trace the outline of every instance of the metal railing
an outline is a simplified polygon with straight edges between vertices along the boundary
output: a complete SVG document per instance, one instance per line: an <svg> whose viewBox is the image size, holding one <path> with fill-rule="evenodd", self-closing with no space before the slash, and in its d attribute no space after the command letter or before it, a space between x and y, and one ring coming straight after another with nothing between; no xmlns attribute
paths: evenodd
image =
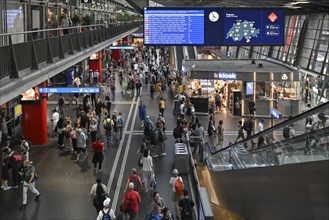
<svg viewBox="0 0 329 220"><path fill-rule="evenodd" d="M329 118L327 112L329 108L329 101L312 109L276 125L236 143L232 144L235 138L231 139L229 146L223 148L216 151L209 141L205 150L207 160L206 161L210 168L215 171L250 168L255 167L261 167L283 165L294 163L308 162L322 160L329 160ZM289 128L289 137L284 133L286 128Z"/></svg>
<svg viewBox="0 0 329 220"><path fill-rule="evenodd" d="M53 63L55 58L63 59L68 55L73 55L76 51L80 51L114 37L128 31L141 25L141 22L130 22L132 23L120 24L114 23L105 25L105 24L92 25L72 27L67 28L47 29L34 31L0 34L0 40L8 39L8 45L0 46L0 55L1 59L0 66L0 80L5 77L18 78L19 76L19 71L29 68L34 69L38 69L40 63L46 62L49 63ZM27 41L14 44L12 38L17 35L23 35Z"/></svg>

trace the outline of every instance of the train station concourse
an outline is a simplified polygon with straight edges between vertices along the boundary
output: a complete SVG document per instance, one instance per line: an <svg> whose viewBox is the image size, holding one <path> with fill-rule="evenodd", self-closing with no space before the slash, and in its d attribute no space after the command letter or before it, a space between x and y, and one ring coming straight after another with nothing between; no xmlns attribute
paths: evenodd
<svg viewBox="0 0 329 220"><path fill-rule="evenodd" d="M0 154L1 162L0 219L9 220L115 220L327 220L329 215L329 52L329 2L320 0L241 1L173 0L1 0L0 5Z"/></svg>

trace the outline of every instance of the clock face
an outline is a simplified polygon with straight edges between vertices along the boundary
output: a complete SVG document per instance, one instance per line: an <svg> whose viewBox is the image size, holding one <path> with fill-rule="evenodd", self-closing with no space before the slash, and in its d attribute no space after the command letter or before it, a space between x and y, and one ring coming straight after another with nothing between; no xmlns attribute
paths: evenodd
<svg viewBox="0 0 329 220"><path fill-rule="evenodd" d="M213 22L214 22L218 21L219 17L219 14L215 11L214 11L210 13L209 16L209 20Z"/></svg>

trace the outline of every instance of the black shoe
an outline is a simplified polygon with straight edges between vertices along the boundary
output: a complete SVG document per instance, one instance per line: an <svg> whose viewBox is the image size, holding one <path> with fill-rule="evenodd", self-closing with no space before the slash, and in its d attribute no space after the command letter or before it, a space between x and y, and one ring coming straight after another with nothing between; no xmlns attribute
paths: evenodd
<svg viewBox="0 0 329 220"><path fill-rule="evenodd" d="M24 210L26 208L27 204L23 204L19 209L20 210Z"/></svg>
<svg viewBox="0 0 329 220"><path fill-rule="evenodd" d="M40 194L35 197L35 201L38 201L40 196Z"/></svg>

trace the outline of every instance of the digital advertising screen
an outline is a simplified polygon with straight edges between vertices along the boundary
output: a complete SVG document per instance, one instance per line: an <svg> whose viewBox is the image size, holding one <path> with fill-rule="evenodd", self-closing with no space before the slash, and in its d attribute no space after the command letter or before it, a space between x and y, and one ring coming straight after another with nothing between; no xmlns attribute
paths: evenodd
<svg viewBox="0 0 329 220"><path fill-rule="evenodd" d="M254 82L246 82L246 95L253 95L254 93Z"/></svg>
<svg viewBox="0 0 329 220"><path fill-rule="evenodd" d="M40 102L40 94L38 90L38 86L36 86L34 87L29 89L25 92L21 94L21 101L24 102Z"/></svg>
<svg viewBox="0 0 329 220"><path fill-rule="evenodd" d="M192 45L213 46L228 45L284 45L284 15L281 9L261 9L247 8L239 9L216 7L146 7L144 10L144 45Z"/></svg>

